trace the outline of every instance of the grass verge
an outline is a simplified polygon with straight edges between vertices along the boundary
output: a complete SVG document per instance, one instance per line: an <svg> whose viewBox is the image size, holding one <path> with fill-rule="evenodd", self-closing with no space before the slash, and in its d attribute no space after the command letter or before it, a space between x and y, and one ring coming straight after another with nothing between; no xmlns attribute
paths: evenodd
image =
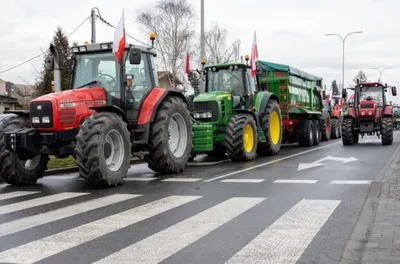
<svg viewBox="0 0 400 264"><path fill-rule="evenodd" d="M76 167L75 159L71 156L67 157L69 158L59 159L54 156L50 155L49 157L50 159L48 163L48 169L54 169L67 168Z"/></svg>

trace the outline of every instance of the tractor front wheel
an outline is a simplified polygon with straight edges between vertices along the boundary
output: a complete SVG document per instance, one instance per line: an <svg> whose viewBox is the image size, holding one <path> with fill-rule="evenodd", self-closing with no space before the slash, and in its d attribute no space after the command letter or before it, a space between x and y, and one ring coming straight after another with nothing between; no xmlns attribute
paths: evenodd
<svg viewBox="0 0 400 264"><path fill-rule="evenodd" d="M130 133L127 124L123 121L122 117L117 114L108 112L102 112L94 114L87 118L81 126L78 134L76 137L76 162L79 169L80 176L96 187L105 187L116 186L122 183L130 166L131 146Z"/></svg>
<svg viewBox="0 0 400 264"><path fill-rule="evenodd" d="M311 147L314 143L314 125L313 120L307 119L303 119L305 120L302 120L298 127L297 135L298 141L299 146L304 147Z"/></svg>
<svg viewBox="0 0 400 264"><path fill-rule="evenodd" d="M181 98L174 96L169 96L162 101L157 111L155 120L151 125L149 139L149 155L145 155L145 160L148 164L149 168L160 174L168 174L181 173L186 168L188 161L191 156L192 144L192 132L190 115L185 102Z"/></svg>
<svg viewBox="0 0 400 264"><path fill-rule="evenodd" d="M5 149L5 132L15 129L29 127L29 123L27 118L15 116L10 116L3 119L0 129L0 167L1 177L6 183L14 185L23 184L35 184L38 179L42 178L47 168L47 164L49 159L48 155L35 155L32 159L22 160L18 158L17 154Z"/></svg>
<svg viewBox="0 0 400 264"><path fill-rule="evenodd" d="M282 141L282 120L280 108L278 103L274 100L269 100L265 110L263 114L261 115L260 119L262 130L265 136L266 142L260 143L257 151L259 155L273 155L277 154L280 150Z"/></svg>
<svg viewBox="0 0 400 264"><path fill-rule="evenodd" d="M227 126L226 131L226 149L227 153L232 161L247 161L255 159L257 155L257 136L258 136L256 123L253 117L247 114L239 114L233 116Z"/></svg>
<svg viewBox="0 0 400 264"><path fill-rule="evenodd" d="M351 118L344 118L342 122L342 141L343 145L352 145L354 142L354 136L353 119ZM357 136L358 138L358 133Z"/></svg>
<svg viewBox="0 0 400 264"><path fill-rule="evenodd" d="M331 139L338 139L340 136L340 124L339 119L335 118L331 119Z"/></svg>
<svg viewBox="0 0 400 264"><path fill-rule="evenodd" d="M390 117L383 117L382 120L381 135L381 139L382 145L392 145L393 141L393 125L392 118Z"/></svg>

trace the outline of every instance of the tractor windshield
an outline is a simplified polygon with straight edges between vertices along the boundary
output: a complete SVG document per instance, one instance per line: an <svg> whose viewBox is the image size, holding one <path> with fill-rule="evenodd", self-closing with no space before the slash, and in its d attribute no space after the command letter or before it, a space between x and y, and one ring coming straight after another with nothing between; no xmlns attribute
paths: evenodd
<svg viewBox="0 0 400 264"><path fill-rule="evenodd" d="M372 98L372 100L375 100L379 106L382 106L383 104L383 87L381 86L365 86L361 88L360 95L360 101L363 101L369 99L367 98Z"/></svg>
<svg viewBox="0 0 400 264"><path fill-rule="evenodd" d="M119 87L119 80L120 76L117 74L119 71L119 64L116 62L115 57L111 52L104 52L100 53L82 54L77 54L74 67L74 73L72 83L72 87L75 88L83 87L93 85L100 83L102 87L113 96L118 96L120 92Z"/></svg>
<svg viewBox="0 0 400 264"><path fill-rule="evenodd" d="M210 67L207 73L207 87L206 89L208 92L213 91L222 91L233 92L234 95L242 96L245 90L244 87L243 76L243 72L241 69L237 70L223 69L217 69L213 72Z"/></svg>

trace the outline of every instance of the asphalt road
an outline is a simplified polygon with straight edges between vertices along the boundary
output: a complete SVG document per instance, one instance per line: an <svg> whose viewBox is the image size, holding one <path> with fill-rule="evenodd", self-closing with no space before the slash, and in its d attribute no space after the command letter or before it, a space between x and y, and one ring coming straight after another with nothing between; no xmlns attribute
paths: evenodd
<svg viewBox="0 0 400 264"><path fill-rule="evenodd" d="M124 185L114 188L98 190L92 188L75 174L44 177L36 186L12 187L4 184L0 185L0 263L108 263L171 263L244 264L271 263L275 264L308 263L339 263L345 246L357 221L371 184L400 143L400 133L395 132L396 138L393 146L382 146L376 137L365 138L357 145L344 147L340 140L329 141L312 148L300 148L296 146L285 146L278 156L262 158L246 163L232 163L228 160L222 161L205 160L191 164L183 174L158 178L143 164L132 166Z"/></svg>

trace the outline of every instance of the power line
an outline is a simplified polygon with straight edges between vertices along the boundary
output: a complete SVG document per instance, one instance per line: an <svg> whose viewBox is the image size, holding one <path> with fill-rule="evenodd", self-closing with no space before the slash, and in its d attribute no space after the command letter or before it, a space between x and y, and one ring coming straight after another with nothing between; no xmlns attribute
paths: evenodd
<svg viewBox="0 0 400 264"><path fill-rule="evenodd" d="M46 53L47 52L44 52L31 58L23 62L9 68L5 70L0 71L0 74L7 72L25 64L35 59L40 57ZM77 31L90 17L88 17L82 21L69 35L66 36L69 37Z"/></svg>

